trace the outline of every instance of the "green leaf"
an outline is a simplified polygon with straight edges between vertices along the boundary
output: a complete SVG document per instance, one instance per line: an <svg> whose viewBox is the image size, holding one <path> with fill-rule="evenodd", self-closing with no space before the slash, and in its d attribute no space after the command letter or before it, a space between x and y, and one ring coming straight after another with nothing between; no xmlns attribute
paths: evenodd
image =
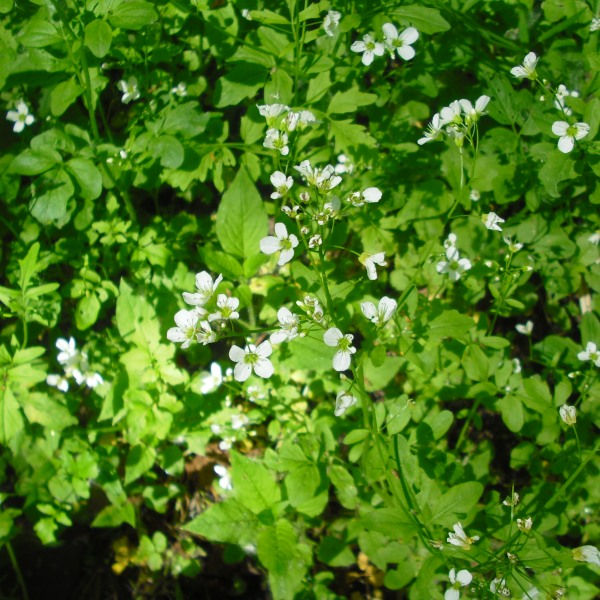
<svg viewBox="0 0 600 600"><path fill-rule="evenodd" d="M407 5L395 9L390 12L400 19L417 28L422 33L431 34L450 30L450 24L443 18L438 10L417 5Z"/></svg>
<svg viewBox="0 0 600 600"><path fill-rule="evenodd" d="M18 41L24 46L31 48L41 48L62 42L63 38L59 33L54 25L44 18L37 16L27 23Z"/></svg>
<svg viewBox="0 0 600 600"><path fill-rule="evenodd" d="M55 116L59 116L63 114L75 100L79 97L83 90L83 89L77 82L76 78L74 76L69 79L60 83L55 86L50 93L50 105L51 113Z"/></svg>
<svg viewBox="0 0 600 600"><path fill-rule="evenodd" d="M300 590L307 567L299 552L297 535L292 525L286 520L281 519L273 526L264 528L259 534L257 545L257 554L261 562L268 570L270 587L274 600L288 600L295 597L296 593Z"/></svg>
<svg viewBox="0 0 600 600"><path fill-rule="evenodd" d="M174 136L168 135L163 135L153 140L148 149L152 154L160 159L160 164L164 167L175 169L179 167L183 163L184 157L184 149L182 145Z"/></svg>
<svg viewBox="0 0 600 600"><path fill-rule="evenodd" d="M432 514L431 521L442 526L450 527L459 518L463 518L475 505L483 493L484 487L481 483L474 481L459 484L453 487L441 496L432 508Z"/></svg>
<svg viewBox="0 0 600 600"><path fill-rule="evenodd" d="M487 357L480 347L474 344L470 344L466 349L462 358L462 364L468 377L474 381L484 381L488 378L489 368L489 362Z"/></svg>
<svg viewBox="0 0 600 600"><path fill-rule="evenodd" d="M255 542L258 523L257 517L241 503L233 499L218 504L214 504L182 528L185 530L215 542L238 544L242 545Z"/></svg>
<svg viewBox="0 0 600 600"><path fill-rule="evenodd" d="M369 133L364 126L354 123L351 119L341 120L332 120L330 122L330 137L335 137L335 152L355 150L360 147L374 148L378 142Z"/></svg>
<svg viewBox="0 0 600 600"><path fill-rule="evenodd" d="M468 338L468 333L473 325L473 320L469 317L460 313L456 310L447 310L432 320L429 324L427 335L430 341L438 341L444 338L448 337L460 339L464 339Z"/></svg>
<svg viewBox="0 0 600 600"><path fill-rule="evenodd" d="M222 107L238 105L243 100L255 96L259 89L263 87L267 78L268 70L263 66L255 63L247 62L242 63L238 63L222 77L217 80L215 92L215 107Z"/></svg>
<svg viewBox="0 0 600 600"><path fill-rule="evenodd" d="M40 195L35 197L30 201L29 208L33 217L39 221L42 225L55 225L61 228L68 220L68 214L67 205L74 192L74 188L71 178L63 171L58 171L51 182L49 180L45 182L47 186L45 191Z"/></svg>
<svg viewBox="0 0 600 600"><path fill-rule="evenodd" d="M156 455L155 448L138 445L131 447L126 460L125 477L125 485L127 485L140 477L152 468Z"/></svg>
<svg viewBox="0 0 600 600"><path fill-rule="evenodd" d="M377 95L369 93L362 92L356 87L351 87L353 88L340 92L336 92L331 99L327 111L330 114L355 112L358 107L373 104L377 99Z"/></svg>
<svg viewBox="0 0 600 600"><path fill-rule="evenodd" d="M92 527L117 527L126 522L134 528L136 527L135 510L133 505L130 502L126 501L121 504L105 506L95 518L92 523Z"/></svg>
<svg viewBox="0 0 600 600"><path fill-rule="evenodd" d="M581 340L582 345L585 346L590 342L599 343L600 337L600 322L593 312L588 312L583 314L580 322Z"/></svg>
<svg viewBox="0 0 600 600"><path fill-rule="evenodd" d="M78 301L75 312L75 321L76 327L80 330L85 330L92 326L97 320L101 305L99 299L95 294L91 293L91 294L84 296Z"/></svg>
<svg viewBox="0 0 600 600"><path fill-rule="evenodd" d="M153 5L145 0L124 0L115 7L110 14L109 19L112 25L124 29L139 30L155 22L158 18L158 14Z"/></svg>
<svg viewBox="0 0 600 600"><path fill-rule="evenodd" d="M96 19L85 26L84 43L97 58L103 58L108 52L112 42L112 29L106 21L100 19Z"/></svg>
<svg viewBox="0 0 600 600"><path fill-rule="evenodd" d="M240 454L236 452L231 452L231 474L236 499L253 512L258 514L264 510L272 508L274 504L280 500L280 490L272 475L263 464Z"/></svg>
<svg viewBox="0 0 600 600"><path fill-rule="evenodd" d="M55 165L60 163L62 159L59 153L51 149L37 150L31 150L27 149L17 155L10 165L10 172L22 175L37 175L49 170Z"/></svg>
<svg viewBox="0 0 600 600"><path fill-rule="evenodd" d="M3 385L0 389L0 444L8 445L14 436L23 429L24 422L19 405L9 386Z"/></svg>
<svg viewBox="0 0 600 600"><path fill-rule="evenodd" d="M22 290L26 290L29 286L32 277L41 269L37 262L39 253L40 246L39 242L35 242L29 249L25 257L19 260L19 285Z"/></svg>
<svg viewBox="0 0 600 600"><path fill-rule="evenodd" d="M102 191L102 176L98 168L90 160L82 158L73 158L66 163L66 167L73 176L80 188L82 197L87 200L93 200L99 197Z"/></svg>
<svg viewBox="0 0 600 600"><path fill-rule="evenodd" d="M538 374L533 377L528 378L523 381L523 386L525 393L521 398L527 407L542 414L553 408L552 397L548 386L546 382L542 381Z"/></svg>
<svg viewBox="0 0 600 600"><path fill-rule="evenodd" d="M577 177L577 173L575 170L575 161L567 154L562 153L557 149L555 149L547 155L543 166L539 170L538 175L541 182L548 193L555 198L562 196L558 186L561 182Z"/></svg>
<svg viewBox="0 0 600 600"><path fill-rule="evenodd" d="M199 104L195 101L191 101L182 104L168 111L165 116L161 131L166 134L175 135L188 139L196 136L204 132L212 113L201 113L199 110Z"/></svg>
<svg viewBox="0 0 600 600"><path fill-rule="evenodd" d="M241 168L233 181L223 196L216 215L216 232L221 245L226 252L244 258L255 255L259 249L259 242L267 233L268 218L259 194L245 169Z"/></svg>
<svg viewBox="0 0 600 600"><path fill-rule="evenodd" d="M523 426L524 422L524 414L521 400L516 396L512 394L509 394L498 400L496 404L500 411L503 421L508 429L514 433L519 432Z"/></svg>

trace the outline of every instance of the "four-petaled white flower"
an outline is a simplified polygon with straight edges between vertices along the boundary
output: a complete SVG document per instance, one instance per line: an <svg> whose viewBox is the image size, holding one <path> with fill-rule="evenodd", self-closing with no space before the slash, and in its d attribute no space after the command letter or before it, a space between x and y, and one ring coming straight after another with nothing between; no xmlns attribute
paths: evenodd
<svg viewBox="0 0 600 600"><path fill-rule="evenodd" d="M352 205L356 207L360 207L367 203L378 203L382 196L382 192L376 187L369 187L361 192L353 192L347 199Z"/></svg>
<svg viewBox="0 0 600 600"><path fill-rule="evenodd" d="M438 262L436 268L437 272L441 274L448 274L450 280L454 282L460 279L461 275L472 268L470 260L466 258L461 258L458 249L454 246L448 246L446 249L446 259L448 260Z"/></svg>
<svg viewBox="0 0 600 600"><path fill-rule="evenodd" d="M509 236L503 236L503 240L508 247L508 249L511 253L515 253L522 249L523 248L523 244L512 240L513 239Z"/></svg>
<svg viewBox="0 0 600 600"><path fill-rule="evenodd" d="M505 219L502 218L494 212L482 214L481 219L485 226L489 230L498 231L502 231L500 224L504 223Z"/></svg>
<svg viewBox="0 0 600 600"><path fill-rule="evenodd" d="M365 317L375 324L381 326L391 319L397 307L397 302L393 299L385 296L380 299L377 308L373 302L367 301L361 303L361 309Z"/></svg>
<svg viewBox="0 0 600 600"><path fill-rule="evenodd" d="M558 142L558 149L564 153L569 153L573 149L575 140L579 140L587 136L590 130L590 126L584 122L580 122L570 125L565 121L555 121L552 126L552 132L560 138Z"/></svg>
<svg viewBox="0 0 600 600"><path fill-rule="evenodd" d="M303 110L299 112L298 127L300 129L305 129L308 125L316 122L316 117L311 111L307 110Z"/></svg>
<svg viewBox="0 0 600 600"><path fill-rule="evenodd" d="M211 344L216 340L216 336L215 332L211 328L210 323L206 320L202 320L197 322L197 330L196 334L197 340L200 344L205 345Z"/></svg>
<svg viewBox="0 0 600 600"><path fill-rule="evenodd" d="M227 469L225 466L217 464L213 467L214 471L219 478L218 482L220 487L224 490L232 490L233 488L231 478Z"/></svg>
<svg viewBox="0 0 600 600"><path fill-rule="evenodd" d="M339 175L335 175L335 168L329 164L322 168L314 167L311 165L309 160L304 160L298 165L294 166L294 169L298 171L308 184L313 186L324 192L327 192L331 190L341 183L342 179Z"/></svg>
<svg viewBox="0 0 600 600"><path fill-rule="evenodd" d="M442 133L442 129L444 125L439 113L435 113L432 118L432 120L429 125L423 136L417 141L418 145L422 145L429 142L437 139Z"/></svg>
<svg viewBox="0 0 600 600"><path fill-rule="evenodd" d="M479 536L475 536L469 537L466 535L461 523L459 522L453 525L453 532L448 533L447 539L447 543L460 547L466 550L470 549L472 544L479 540Z"/></svg>
<svg viewBox="0 0 600 600"><path fill-rule="evenodd" d="M167 332L167 338L171 341L177 343L181 343L183 349L188 348L196 338L197 330L197 324L200 317L198 312L194 310L189 311L189 310L182 309L175 314L174 319L177 326L170 328Z"/></svg>
<svg viewBox="0 0 600 600"><path fill-rule="evenodd" d="M258 376L264 378L270 378L274 371L272 364L268 357L272 354L272 347L269 341L265 341L257 346L250 344L246 345L244 349L236 345L232 346L229 351L229 358L236 363L234 370L234 377L236 381L241 382L246 381L253 371Z"/></svg>
<svg viewBox="0 0 600 600"><path fill-rule="evenodd" d="M123 104L127 104L132 101L139 99L140 93L138 87L137 79L132 76L126 81L121 79L117 84L118 89L123 93L121 100Z"/></svg>
<svg viewBox="0 0 600 600"><path fill-rule="evenodd" d="M274 149L280 152L281 155L285 156L289 154L288 137L286 133L274 128L267 129L267 132L263 144L263 146L269 149Z"/></svg>
<svg viewBox="0 0 600 600"><path fill-rule="evenodd" d="M576 407L571 405L563 404L559 409L559 414L563 422L569 426L575 425L576 421Z"/></svg>
<svg viewBox="0 0 600 600"><path fill-rule="evenodd" d="M241 429L246 426L249 422L249 418L244 414L234 414L231 419L231 427L233 430L237 430Z"/></svg>
<svg viewBox="0 0 600 600"><path fill-rule="evenodd" d="M181 82L171 89L171 93L179 97L183 97L187 96L187 87L185 83Z"/></svg>
<svg viewBox="0 0 600 600"><path fill-rule="evenodd" d="M328 346L337 348L337 352L334 354L333 361L333 368L337 371L345 371L350 367L351 359L351 355L356 352L356 348L352 346L353 336L352 334L348 334L344 335L338 328L332 327L325 332L323 337L324 341Z"/></svg>
<svg viewBox="0 0 600 600"><path fill-rule="evenodd" d="M275 236L266 236L260 240L260 250L264 253L269 255L279 251L280 255L278 261L278 265L281 266L292 260L294 254L294 250L298 245L298 238L293 234L288 234L285 224L281 223L276 223L274 227Z"/></svg>
<svg viewBox="0 0 600 600"><path fill-rule="evenodd" d="M27 105L24 101L21 100L17 103L16 110L7 111L6 119L14 122L13 131L19 133L23 130L25 126L31 125L34 121L34 116L29 113L29 109Z"/></svg>
<svg viewBox="0 0 600 600"><path fill-rule="evenodd" d="M103 378L99 373L93 372L84 372L81 381L77 380L76 376L76 380L78 384L85 383L86 386L93 389L104 382Z"/></svg>
<svg viewBox="0 0 600 600"><path fill-rule="evenodd" d="M334 10L329 10L326 15L323 22L323 28L327 36L334 37L337 28L340 22L341 17L341 13Z"/></svg>
<svg viewBox="0 0 600 600"><path fill-rule="evenodd" d="M289 110L289 107L282 104L277 103L273 104L257 105L258 113L265 118L268 125L271 126L280 115L285 112Z"/></svg>
<svg viewBox="0 0 600 600"><path fill-rule="evenodd" d="M210 274L205 271L203 271L195 275L195 284L197 289L196 293L183 292L182 296L186 303L195 306L203 306L210 301L219 284L223 278L221 274L218 275L214 282Z"/></svg>
<svg viewBox="0 0 600 600"><path fill-rule="evenodd" d="M400 33L394 25L390 23L385 23L382 27L385 41L385 45L393 58L395 52L397 52L398 56L404 60L408 61L415 56L415 51L411 46L419 37L419 33L417 29L413 27L409 27Z"/></svg>
<svg viewBox="0 0 600 600"><path fill-rule="evenodd" d="M380 252L375 254L368 256L362 261L367 271L367 275L370 280L376 280L377 276L376 265L383 267L387 266L387 262L385 260L385 252Z"/></svg>
<svg viewBox="0 0 600 600"><path fill-rule="evenodd" d="M69 386L68 379L64 376L59 375L55 374L49 374L46 379L46 383L51 386L55 387L63 392L68 392Z"/></svg>
<svg viewBox="0 0 600 600"><path fill-rule="evenodd" d="M229 297L224 294L219 294L217 298L217 311L208 316L208 321L210 322L218 320L222 320L231 319L229 320L239 319L239 314L237 310L239 306L239 299L233 297Z"/></svg>
<svg viewBox="0 0 600 600"><path fill-rule="evenodd" d="M277 199L283 197L289 190L293 184L293 178L290 176L286 176L283 172L279 171L275 171L270 177L270 181L275 188L275 191L271 193L270 197L273 199Z"/></svg>
<svg viewBox="0 0 600 600"><path fill-rule="evenodd" d="M538 58L534 52L530 52L524 57L523 64L512 68L510 72L514 76L520 79L524 78L535 79L537 78L536 68L538 60Z"/></svg>
<svg viewBox="0 0 600 600"><path fill-rule="evenodd" d="M517 518L516 520L517 528L524 533L529 533L532 528L533 524L533 521L531 517L526 517L525 519Z"/></svg>
<svg viewBox="0 0 600 600"><path fill-rule="evenodd" d="M290 310L285 307L281 307L277 313L280 329L271 334L270 339L271 343L277 344L294 339L299 335L298 331L299 317L293 314Z"/></svg>
<svg viewBox="0 0 600 600"><path fill-rule="evenodd" d="M376 42L371 35L367 34L363 36L363 41L355 41L351 46L351 51L358 53L362 53L362 62L365 66L369 66L373 61L375 56L382 56L385 50L384 45L380 42Z"/></svg>
<svg viewBox="0 0 600 600"><path fill-rule="evenodd" d="M592 342L588 342L585 349L577 354L577 358L582 361L591 361L595 366L600 367L600 352L597 347L596 343Z"/></svg>
<svg viewBox="0 0 600 600"><path fill-rule="evenodd" d="M460 596L460 592L459 591L460 587L465 587L469 585L473 578L469 570L463 569L457 572L453 567L449 573L449 579L452 585L452 587L445 591L444 600L458 600Z"/></svg>
<svg viewBox="0 0 600 600"><path fill-rule="evenodd" d="M573 549L572 552L573 559L578 561L590 563L595 565L600 566L600 552L598 548L594 546L590 545L586 545Z"/></svg>
<svg viewBox="0 0 600 600"><path fill-rule="evenodd" d="M461 99L459 102L463 111L467 123L474 123L485 113L485 109L490 101L490 97L486 95L482 95L477 99L474 107L468 99Z"/></svg>
<svg viewBox="0 0 600 600"><path fill-rule="evenodd" d="M515 327L516 331L524 335L531 335L534 326L533 321L529 320L524 324L517 324Z"/></svg>
<svg viewBox="0 0 600 600"><path fill-rule="evenodd" d="M60 352L57 354L57 361L63 365L68 365L78 360L79 353L76 347L76 343L73 337L70 337L68 341L63 338L58 338L55 345Z"/></svg>
<svg viewBox="0 0 600 600"><path fill-rule="evenodd" d="M458 125L462 123L461 113L462 109L459 101L455 100L446 107L442 108L440 112L441 121L443 125L453 124Z"/></svg>
<svg viewBox="0 0 600 600"><path fill-rule="evenodd" d="M347 392L341 391L337 394L334 412L335 417L341 416L346 413L349 408L357 403L357 398Z"/></svg>
<svg viewBox="0 0 600 600"><path fill-rule="evenodd" d="M219 364L213 361L210 366L210 373L206 372L203 375L201 379L200 389L200 393L205 394L209 394L215 391L221 385L223 378L222 370Z"/></svg>

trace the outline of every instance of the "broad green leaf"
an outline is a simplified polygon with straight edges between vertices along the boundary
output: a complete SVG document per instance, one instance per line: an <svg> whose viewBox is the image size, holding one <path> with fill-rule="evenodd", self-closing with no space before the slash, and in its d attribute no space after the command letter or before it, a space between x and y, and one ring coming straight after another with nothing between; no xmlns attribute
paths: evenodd
<svg viewBox="0 0 600 600"><path fill-rule="evenodd" d="M153 140L149 147L151 154L159 158L160 164L164 167L175 169L179 167L183 163L184 157L184 149L182 145L174 136L168 135L163 135Z"/></svg>
<svg viewBox="0 0 600 600"><path fill-rule="evenodd" d="M268 218L261 199L252 181L244 168L241 168L223 196L216 215L216 230L217 236L225 252L244 258L255 255L259 250L259 242L267 233Z"/></svg>
<svg viewBox="0 0 600 600"><path fill-rule="evenodd" d="M473 481L459 484L454 486L440 497L432 508L432 522L443 526L450 527L457 519L464 518L467 514L475 505L483 493L484 488L482 484L478 482Z"/></svg>
<svg viewBox="0 0 600 600"><path fill-rule="evenodd" d="M124 482L126 486L140 477L152 468L156 455L155 448L141 445L137 445L130 448L126 461L125 470L125 477Z"/></svg>
<svg viewBox="0 0 600 600"><path fill-rule="evenodd" d="M3 385L0 391L0 444L8 445L14 436L23 429L24 422L19 405L9 386Z"/></svg>
<svg viewBox="0 0 600 600"><path fill-rule="evenodd" d="M352 119L340 120L332 120L330 122L330 137L335 138L335 151L340 152L356 150L361 147L374 148L377 144L376 139L372 137L364 126L354 123Z"/></svg>
<svg viewBox="0 0 600 600"><path fill-rule="evenodd" d="M562 153L557 148L547 155L542 167L538 171L539 178L547 192L554 198L560 197L561 193L558 186L561 182L577 177L577 173L575 170L575 161L567 154Z"/></svg>
<svg viewBox="0 0 600 600"><path fill-rule="evenodd" d="M85 44L94 55L98 58L104 57L109 51L112 41L112 29L106 21L99 19L95 19L95 20L87 24L85 28L84 38Z"/></svg>
<svg viewBox="0 0 600 600"><path fill-rule="evenodd" d="M168 111L165 115L161 130L164 134L177 135L185 139L194 137L204 132L212 113L201 113L198 102L194 101L189 101L178 106Z"/></svg>
<svg viewBox="0 0 600 600"><path fill-rule="evenodd" d="M54 225L61 228L68 220L68 201L73 196L74 188L71 178L63 171L58 171L52 179L48 178L45 182L45 187L42 194L33 198L30 202L29 206L32 216L36 219L43 225Z"/></svg>
<svg viewBox="0 0 600 600"><path fill-rule="evenodd" d="M217 80L215 92L215 106L219 107L234 106L239 104L243 100L255 96L259 89L264 86L268 72L264 66L255 63L247 62L242 63L238 63Z"/></svg>
<svg viewBox="0 0 600 600"><path fill-rule="evenodd" d="M503 421L508 429L514 433L519 432L523 426L524 422L524 414L521 400L516 396L512 394L509 394L498 400L496 404L500 410Z"/></svg>
<svg viewBox="0 0 600 600"><path fill-rule="evenodd" d="M416 533L417 526L413 520L396 508L381 508L370 512L362 517L361 522L367 529L383 533L391 538L400 539L408 537Z"/></svg>
<svg viewBox="0 0 600 600"><path fill-rule="evenodd" d="M153 4L145 0L125 0L117 4L108 17L112 25L124 29L139 30L155 22L158 18L158 14Z"/></svg>
<svg viewBox="0 0 600 600"><path fill-rule="evenodd" d="M27 22L19 39L19 41L23 46L31 48L41 48L55 44L60 43L64 40L54 25L41 16L37 16Z"/></svg>
<svg viewBox="0 0 600 600"><path fill-rule="evenodd" d="M50 93L50 105L51 113L55 116L61 116L81 94L83 90L75 77L72 77L56 85Z"/></svg>
<svg viewBox="0 0 600 600"><path fill-rule="evenodd" d="M37 264L40 246L39 242L35 242L29 249L24 258L19 260L19 285L22 290L24 290L28 287L32 277L40 270L40 265Z"/></svg>
<svg viewBox="0 0 600 600"><path fill-rule="evenodd" d="M62 159L59 153L53 150L44 148L44 150L25 150L15 157L10 166L10 171L17 174L24 175L37 175L49 170L55 165L60 163Z"/></svg>
<svg viewBox="0 0 600 600"><path fill-rule="evenodd" d="M92 326L97 320L101 304L96 294L90 292L90 294L82 297L78 302L75 311L75 321L76 327L80 330L85 330Z"/></svg>
<svg viewBox="0 0 600 600"><path fill-rule="evenodd" d="M76 157L70 160L66 163L66 167L73 176L80 188L82 197L88 200L93 200L99 197L102 191L102 176L99 170L91 160Z"/></svg>
<svg viewBox="0 0 600 600"><path fill-rule="evenodd" d="M127 501L126 501L121 504L114 505L114 504L109 505L100 511L91 524L92 527L108 527L113 528L127 522L131 527L135 528L136 526L135 510L133 504Z"/></svg>
<svg viewBox="0 0 600 600"><path fill-rule="evenodd" d="M408 5L392 9L391 13L407 24L411 25L417 28L419 32L431 34L450 30L450 24L443 18L438 10L418 5Z"/></svg>
<svg viewBox="0 0 600 600"><path fill-rule="evenodd" d="M357 87L353 87L342 92L336 92L331 99L327 111L330 114L355 112L360 106L364 106L372 104L377 100L377 95L369 93L361 92Z"/></svg>
<svg viewBox="0 0 600 600"><path fill-rule="evenodd" d="M448 337L460 339L464 339L468 337L468 332L474 324L472 319L454 309L444 311L444 312L429 322L428 327L427 336L430 341L438 341L444 338Z"/></svg>
<svg viewBox="0 0 600 600"><path fill-rule="evenodd" d="M280 499L280 490L272 475L262 463L235 452L231 452L231 474L236 499L253 512L258 514L264 510L270 510Z"/></svg>

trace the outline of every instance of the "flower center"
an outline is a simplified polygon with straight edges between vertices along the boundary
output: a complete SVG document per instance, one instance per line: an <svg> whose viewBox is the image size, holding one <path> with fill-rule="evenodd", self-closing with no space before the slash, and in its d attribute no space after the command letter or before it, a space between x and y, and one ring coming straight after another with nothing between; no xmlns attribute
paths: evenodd
<svg viewBox="0 0 600 600"><path fill-rule="evenodd" d="M258 360L259 356L255 353L247 353L244 358L244 362L251 365L255 364Z"/></svg>
<svg viewBox="0 0 600 600"><path fill-rule="evenodd" d="M577 132L577 128L574 126L570 126L567 130L566 135L569 137L575 137L575 136Z"/></svg>
<svg viewBox="0 0 600 600"><path fill-rule="evenodd" d="M351 343L345 336L338 341L337 349L341 351L348 351L349 347L350 347Z"/></svg>

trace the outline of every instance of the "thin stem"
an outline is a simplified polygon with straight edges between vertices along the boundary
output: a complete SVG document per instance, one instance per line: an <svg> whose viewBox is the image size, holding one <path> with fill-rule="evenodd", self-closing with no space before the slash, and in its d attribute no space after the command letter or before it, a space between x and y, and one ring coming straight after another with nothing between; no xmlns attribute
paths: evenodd
<svg viewBox="0 0 600 600"><path fill-rule="evenodd" d="M29 600L29 596L22 573L19 566L18 562L10 541L6 541L6 546L10 561L15 572L20 589L24 600Z"/></svg>

